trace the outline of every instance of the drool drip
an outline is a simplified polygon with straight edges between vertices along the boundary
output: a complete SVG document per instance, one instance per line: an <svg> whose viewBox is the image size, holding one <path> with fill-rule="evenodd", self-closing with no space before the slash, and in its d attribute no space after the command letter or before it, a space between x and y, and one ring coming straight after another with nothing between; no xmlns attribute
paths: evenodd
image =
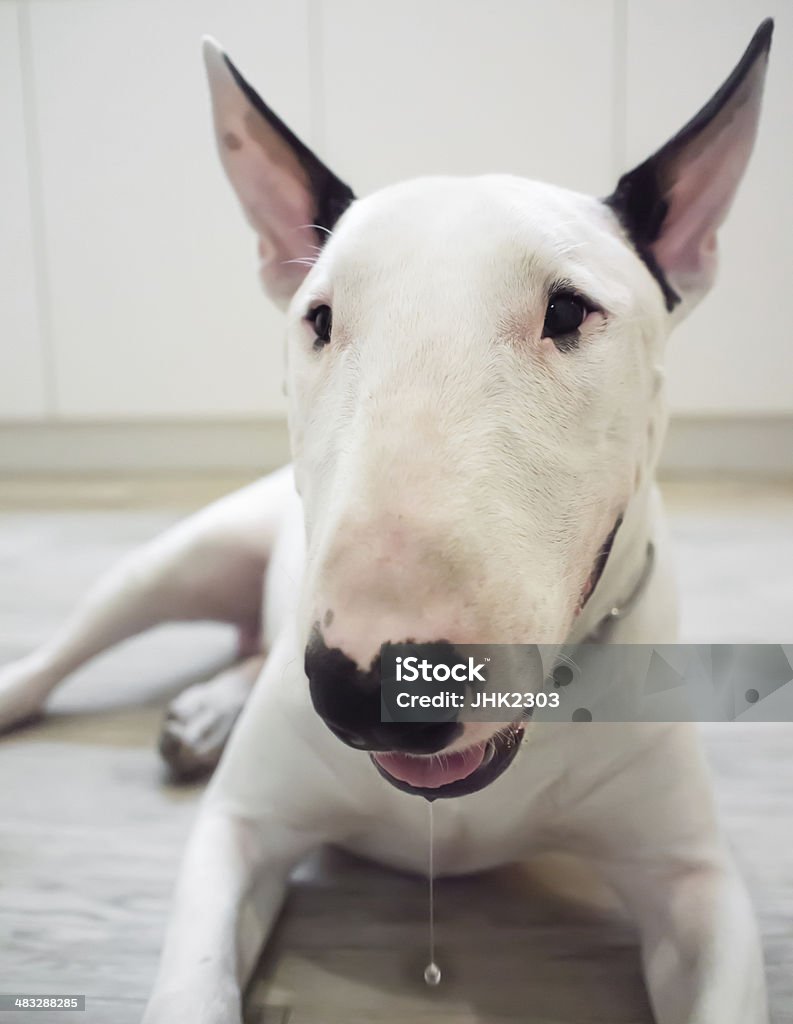
<svg viewBox="0 0 793 1024"><path fill-rule="evenodd" d="M424 971L424 979L427 986L436 987L441 981L441 971L435 961L434 907L434 823L433 810L434 804L433 800L428 800L429 816L429 862L428 866L429 888L429 962Z"/></svg>

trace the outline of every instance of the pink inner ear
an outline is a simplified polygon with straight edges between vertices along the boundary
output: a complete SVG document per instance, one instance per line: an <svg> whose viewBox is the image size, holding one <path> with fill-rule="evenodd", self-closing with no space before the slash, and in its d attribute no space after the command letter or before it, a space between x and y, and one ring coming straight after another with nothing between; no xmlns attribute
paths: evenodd
<svg viewBox="0 0 793 1024"><path fill-rule="evenodd" d="M251 104L234 79L220 50L210 45L204 48L210 84L217 143L223 165L248 219L259 236L260 274L266 289L272 298L280 304L286 304L307 273L318 243L316 232L311 226L316 216L316 203L308 173L290 146L279 133Z"/></svg>
<svg viewBox="0 0 793 1024"><path fill-rule="evenodd" d="M260 234L258 248L260 278L265 289L272 299L280 305L287 305L307 275L316 254L308 247L304 256L290 255L291 250L277 244ZM309 234L308 229L304 234Z"/></svg>
<svg viewBox="0 0 793 1024"><path fill-rule="evenodd" d="M707 288L712 282L716 267L716 232L727 215L749 160L756 136L762 93L762 79L754 83L751 75L740 92L703 132L702 137L689 143L678 156L670 170L673 183L666 193L669 209L661 235L652 248L658 262L672 282L684 291Z"/></svg>
<svg viewBox="0 0 793 1024"><path fill-rule="evenodd" d="M314 219L314 199L307 173L283 139L249 106L241 119L239 109L223 112L225 128L234 125L237 144L233 149L224 144L224 136L219 133L222 160L230 180L244 208L247 218L259 235L260 274L266 289L275 300L281 302L289 299L309 270L307 262L315 255L316 235L311 226Z"/></svg>

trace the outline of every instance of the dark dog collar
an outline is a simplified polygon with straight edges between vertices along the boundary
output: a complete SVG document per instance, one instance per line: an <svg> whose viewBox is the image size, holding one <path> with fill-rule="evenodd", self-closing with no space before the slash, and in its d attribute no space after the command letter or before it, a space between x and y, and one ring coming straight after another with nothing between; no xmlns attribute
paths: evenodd
<svg viewBox="0 0 793 1024"><path fill-rule="evenodd" d="M613 606L610 610L587 636L585 642L598 643L607 642L617 622L626 618L632 611L644 593L647 587L653 572L655 561L655 548L652 542L648 542L643 566L637 581L625 600Z"/></svg>

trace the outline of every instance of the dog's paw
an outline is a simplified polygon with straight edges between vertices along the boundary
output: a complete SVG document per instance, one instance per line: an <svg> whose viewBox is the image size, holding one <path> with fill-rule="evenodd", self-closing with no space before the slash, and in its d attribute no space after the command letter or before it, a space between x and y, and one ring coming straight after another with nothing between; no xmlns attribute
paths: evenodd
<svg viewBox="0 0 793 1024"><path fill-rule="evenodd" d="M202 775L212 770L218 762L228 738L250 692L250 681L243 677L236 669L232 668L207 682L193 685L180 694L168 707L159 740L159 750L175 777L184 779Z"/></svg>
<svg viewBox="0 0 793 1024"><path fill-rule="evenodd" d="M167 992L155 992L149 1000L144 1013L142 1024L206 1024L242 1024L241 999L235 985L220 985L218 992L200 993L194 984L192 990L181 992L172 990Z"/></svg>
<svg viewBox="0 0 793 1024"><path fill-rule="evenodd" d="M4 732L34 720L41 715L49 689L44 679L42 666L36 655L31 655L0 668L0 733Z"/></svg>

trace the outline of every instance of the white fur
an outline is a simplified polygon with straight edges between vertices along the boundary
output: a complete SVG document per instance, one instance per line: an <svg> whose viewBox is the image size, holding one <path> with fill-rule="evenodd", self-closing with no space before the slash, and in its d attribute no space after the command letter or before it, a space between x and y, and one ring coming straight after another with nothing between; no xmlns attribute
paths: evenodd
<svg viewBox="0 0 793 1024"><path fill-rule="evenodd" d="M0 674L0 723L11 724L37 709L65 673L110 644L166 618L225 618L249 632L264 580L263 634L268 656L206 794L182 867L160 969L144 1024L229 1024L240 1019L241 992L283 896L291 867L318 843L333 842L397 868L424 871L427 812L423 801L393 788L376 772L367 754L342 745L312 710L301 657L311 626L333 609L325 639L365 665L389 637L464 637L469 642L582 640L629 593L642 568L649 538L657 545L657 567L638 605L616 626L613 641L659 643L674 640L675 614L663 522L652 478L665 425L663 351L671 321L656 282L625 240L613 212L590 197L505 175L472 179L428 178L394 186L353 204L293 295L287 315L288 398L295 471L285 470L211 507L118 568L52 644ZM515 763L485 791L435 804L436 865L441 873L466 873L561 847L584 855L619 892L639 926L648 989L658 1024L768 1024L758 937L748 899L719 832L707 772L693 726L676 724L531 726ZM584 323L577 353L560 353L540 331L549 286L567 280L603 308ZM576 609L595 557L620 511L625 517L603 576L581 615ZM334 307L334 344L317 352L304 313L321 301ZM470 724L454 748L464 747L499 727Z"/></svg>

